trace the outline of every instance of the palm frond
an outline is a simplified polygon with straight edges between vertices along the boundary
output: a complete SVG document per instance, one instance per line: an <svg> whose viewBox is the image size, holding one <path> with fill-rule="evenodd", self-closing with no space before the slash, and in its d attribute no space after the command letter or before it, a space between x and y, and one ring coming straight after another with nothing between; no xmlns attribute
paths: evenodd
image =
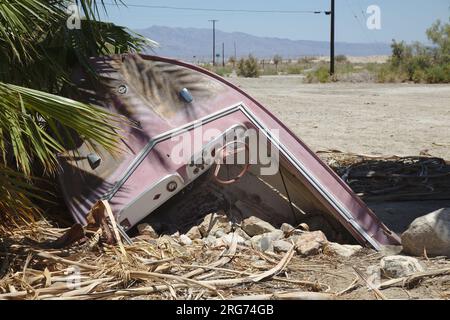
<svg viewBox="0 0 450 320"><path fill-rule="evenodd" d="M17 168L27 176L31 175L33 162L38 162L49 172L54 172L56 165L56 154L64 151L71 139L70 135L61 133L61 127L75 131L84 140L93 147L100 146L110 152L117 152L118 141L119 123L122 119L98 107L82 103L62 97L31 89L4 83L0 83L0 131L1 151L5 154L11 149ZM3 159L3 163L7 163L9 159Z"/></svg>
<svg viewBox="0 0 450 320"><path fill-rule="evenodd" d="M106 2L102 0L75 0L83 16L81 30L68 30L67 25L67 7L75 2L66 0L0 0L0 226L8 223L7 216L28 221L38 211L32 203L39 193L33 186L34 181L33 177L36 165L41 169L40 176L54 173L57 168L57 154L66 151L74 145L74 137L79 137L94 149L100 148L110 152L116 152L119 139L119 128L123 119L110 114L103 109L61 97L70 89L76 89L71 82L71 76L75 68L82 66L89 70L89 58L112 54L140 51L143 47L155 45L151 41L122 27L100 21L102 10L106 13ZM116 5L123 5L122 0L113 0Z"/></svg>

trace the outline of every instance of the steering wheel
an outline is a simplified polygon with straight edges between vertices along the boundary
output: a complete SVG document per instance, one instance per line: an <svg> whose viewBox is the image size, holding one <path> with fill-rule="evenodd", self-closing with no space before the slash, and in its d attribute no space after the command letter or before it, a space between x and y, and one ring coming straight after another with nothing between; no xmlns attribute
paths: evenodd
<svg viewBox="0 0 450 320"><path fill-rule="evenodd" d="M215 163L216 163L216 167L213 175L216 181L221 184L228 185L232 184L236 182L240 179L250 170L251 164L247 163L243 169L239 174L239 175L232 179L228 180L222 180L219 176L220 171L222 166L227 158L231 155L235 155L239 153L244 150L249 151L249 145L244 142L237 141L233 141L225 145L218 150L217 150L219 157L217 157ZM226 150L232 145L244 145L240 148L235 148L230 152ZM222 159L222 161L219 160Z"/></svg>

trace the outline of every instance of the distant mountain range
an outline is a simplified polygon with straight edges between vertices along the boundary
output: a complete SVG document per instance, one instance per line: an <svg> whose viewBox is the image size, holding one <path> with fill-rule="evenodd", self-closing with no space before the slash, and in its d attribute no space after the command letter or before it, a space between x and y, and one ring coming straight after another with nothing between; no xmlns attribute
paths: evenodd
<svg viewBox="0 0 450 320"><path fill-rule="evenodd" d="M281 55L284 58L297 58L303 56L324 56L329 55L329 42L302 40L296 40L266 37L259 37L244 33L238 32L228 33L216 29L216 52L221 55L223 42L225 45L225 54L226 58L234 55L234 46L236 43L236 51L238 57L246 56L252 54L259 58L270 58L277 54ZM212 30L208 29L188 28L176 28L160 26L153 26L147 29L136 31L141 34L159 43L161 48L153 49L155 54L163 56L187 60L191 60L210 61L212 54ZM336 42L336 54L342 54L352 56L360 56L389 55L391 52L390 45L383 43L354 43Z"/></svg>

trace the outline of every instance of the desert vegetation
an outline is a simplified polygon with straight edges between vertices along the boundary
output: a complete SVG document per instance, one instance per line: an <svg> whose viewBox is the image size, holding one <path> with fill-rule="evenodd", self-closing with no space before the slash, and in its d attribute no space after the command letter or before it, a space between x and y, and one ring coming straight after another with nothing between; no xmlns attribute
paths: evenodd
<svg viewBox="0 0 450 320"><path fill-rule="evenodd" d="M257 59L252 56L238 60L230 58L226 66L213 67L205 64L206 68L226 77L235 74L240 77L250 77L284 75L298 75L304 77L305 83L325 83L334 81L353 82L368 82L391 83L411 82L418 83L450 83L450 24L437 21L425 32L431 44L430 46L419 43L408 44L403 41L392 40L392 54L386 61L378 62L356 62L344 55L335 56L336 64L336 72L334 76L329 75L329 63L322 57L303 57L296 59L284 59L278 54L268 59Z"/></svg>

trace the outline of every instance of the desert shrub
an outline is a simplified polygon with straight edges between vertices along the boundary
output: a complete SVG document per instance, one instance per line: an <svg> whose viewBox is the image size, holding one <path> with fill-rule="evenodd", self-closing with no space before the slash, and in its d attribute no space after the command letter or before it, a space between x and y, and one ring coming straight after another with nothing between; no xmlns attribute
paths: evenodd
<svg viewBox="0 0 450 320"><path fill-rule="evenodd" d="M278 72L278 68L279 64L283 62L283 58L279 55L275 55L273 58L273 62L276 68L276 72Z"/></svg>
<svg viewBox="0 0 450 320"><path fill-rule="evenodd" d="M329 69L326 65L322 65L315 70L307 74L306 81L309 83L318 83L318 82L322 83L326 83L332 81L331 77L329 73Z"/></svg>
<svg viewBox="0 0 450 320"><path fill-rule="evenodd" d="M378 70L376 74L376 81L380 83L396 83L403 82L407 79L408 75L404 72L399 70L395 71L394 70L390 64L391 63L387 63L387 64L382 65Z"/></svg>
<svg viewBox="0 0 450 320"><path fill-rule="evenodd" d="M238 63L238 71L237 69L238 76L250 78L255 78L259 77L259 65L257 59L251 55L246 59L240 59Z"/></svg>
<svg viewBox="0 0 450 320"><path fill-rule="evenodd" d="M343 55L338 55L335 57L335 61L338 63L341 63L348 62L348 60L347 56Z"/></svg>
<svg viewBox="0 0 450 320"><path fill-rule="evenodd" d="M289 65L286 70L286 73L290 75L295 75L302 74L304 70L300 65L296 64L297 65Z"/></svg>
<svg viewBox="0 0 450 320"><path fill-rule="evenodd" d="M387 82L410 81L418 83L450 83L450 23L443 24L438 20L427 31L428 39L432 42L433 46L429 47L419 43L408 45L404 41L398 42L394 40L391 46L392 50L392 55L386 67L381 68L378 72L377 77L379 82Z"/></svg>
<svg viewBox="0 0 450 320"><path fill-rule="evenodd" d="M429 68L426 71L424 78L426 82L435 84L436 83L450 83L450 64L445 64L447 65L436 65Z"/></svg>
<svg viewBox="0 0 450 320"><path fill-rule="evenodd" d="M302 64L309 64L313 63L316 58L315 57L311 57L305 56L306 57L302 57L298 62Z"/></svg>
<svg viewBox="0 0 450 320"><path fill-rule="evenodd" d="M222 77L226 77L230 76L233 72L233 68L228 66L224 66L226 67L216 67L213 71L217 74Z"/></svg>

